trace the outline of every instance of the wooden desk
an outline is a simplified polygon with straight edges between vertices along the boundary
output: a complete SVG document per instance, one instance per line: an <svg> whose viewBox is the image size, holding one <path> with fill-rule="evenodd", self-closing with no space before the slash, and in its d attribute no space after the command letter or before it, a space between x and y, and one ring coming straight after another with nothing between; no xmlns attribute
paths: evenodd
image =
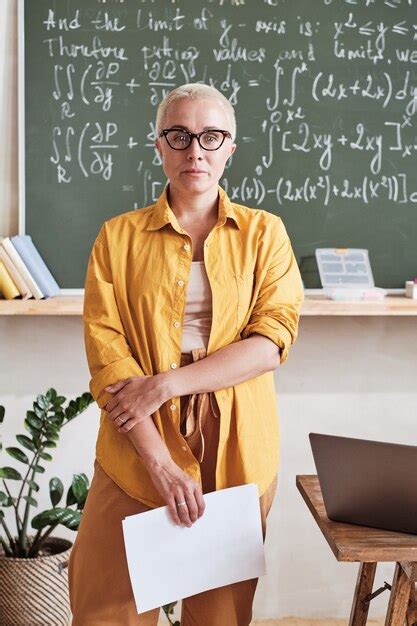
<svg viewBox="0 0 417 626"><path fill-rule="evenodd" d="M317 475L296 475L296 485L319 527L338 561L358 561L360 564L349 622L349 626L362 626L366 624L370 602L377 593L372 594L373 583L378 562L396 562L395 570L385 622L385 626L415 626L417 622L417 598L414 584L417 579L417 535L388 531L352 524L330 521L326 514L319 482ZM386 586L377 591L380 592L391 587Z"/></svg>

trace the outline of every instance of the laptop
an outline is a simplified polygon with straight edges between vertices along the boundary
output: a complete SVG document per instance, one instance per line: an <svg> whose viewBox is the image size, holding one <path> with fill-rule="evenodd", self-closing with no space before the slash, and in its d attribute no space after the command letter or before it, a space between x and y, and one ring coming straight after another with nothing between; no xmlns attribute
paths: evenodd
<svg viewBox="0 0 417 626"><path fill-rule="evenodd" d="M413 534L417 534L417 446L391 443L310 432L309 437L326 512L329 519L336 521Z"/></svg>

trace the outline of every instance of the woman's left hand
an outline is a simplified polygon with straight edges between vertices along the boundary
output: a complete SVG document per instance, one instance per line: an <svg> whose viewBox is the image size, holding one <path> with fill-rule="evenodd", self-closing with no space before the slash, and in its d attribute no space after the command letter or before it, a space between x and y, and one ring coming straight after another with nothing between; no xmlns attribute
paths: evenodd
<svg viewBox="0 0 417 626"><path fill-rule="evenodd" d="M127 432L137 424L149 417L152 413L159 409L162 404L168 399L164 391L164 388L158 375L147 375L143 376L133 376L108 386L104 390L115 394L106 405L104 409L108 412L108 416L112 421L119 432Z"/></svg>

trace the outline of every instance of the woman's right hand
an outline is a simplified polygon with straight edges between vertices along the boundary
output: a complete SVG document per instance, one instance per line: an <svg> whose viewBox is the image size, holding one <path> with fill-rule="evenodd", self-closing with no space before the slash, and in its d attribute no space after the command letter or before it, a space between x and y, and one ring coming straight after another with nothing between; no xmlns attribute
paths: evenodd
<svg viewBox="0 0 417 626"><path fill-rule="evenodd" d="M205 504L200 484L185 472L171 459L168 463L148 465L148 470L155 486L167 504L170 515L175 524L181 525L185 525L189 527L203 515L205 508ZM186 502L186 505L176 506L181 502Z"/></svg>

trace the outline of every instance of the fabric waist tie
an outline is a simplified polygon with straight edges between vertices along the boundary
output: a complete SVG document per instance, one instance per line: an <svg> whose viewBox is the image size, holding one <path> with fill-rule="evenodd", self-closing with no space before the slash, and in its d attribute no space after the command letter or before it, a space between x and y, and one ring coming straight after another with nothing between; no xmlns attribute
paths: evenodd
<svg viewBox="0 0 417 626"><path fill-rule="evenodd" d="M200 464L204 460L205 446L204 432L207 425L207 419L220 419L220 412L214 392L202 392L181 396L180 401L181 405L180 430ZM207 356L205 347L196 348L188 352L181 353L180 367L184 366L203 358Z"/></svg>

